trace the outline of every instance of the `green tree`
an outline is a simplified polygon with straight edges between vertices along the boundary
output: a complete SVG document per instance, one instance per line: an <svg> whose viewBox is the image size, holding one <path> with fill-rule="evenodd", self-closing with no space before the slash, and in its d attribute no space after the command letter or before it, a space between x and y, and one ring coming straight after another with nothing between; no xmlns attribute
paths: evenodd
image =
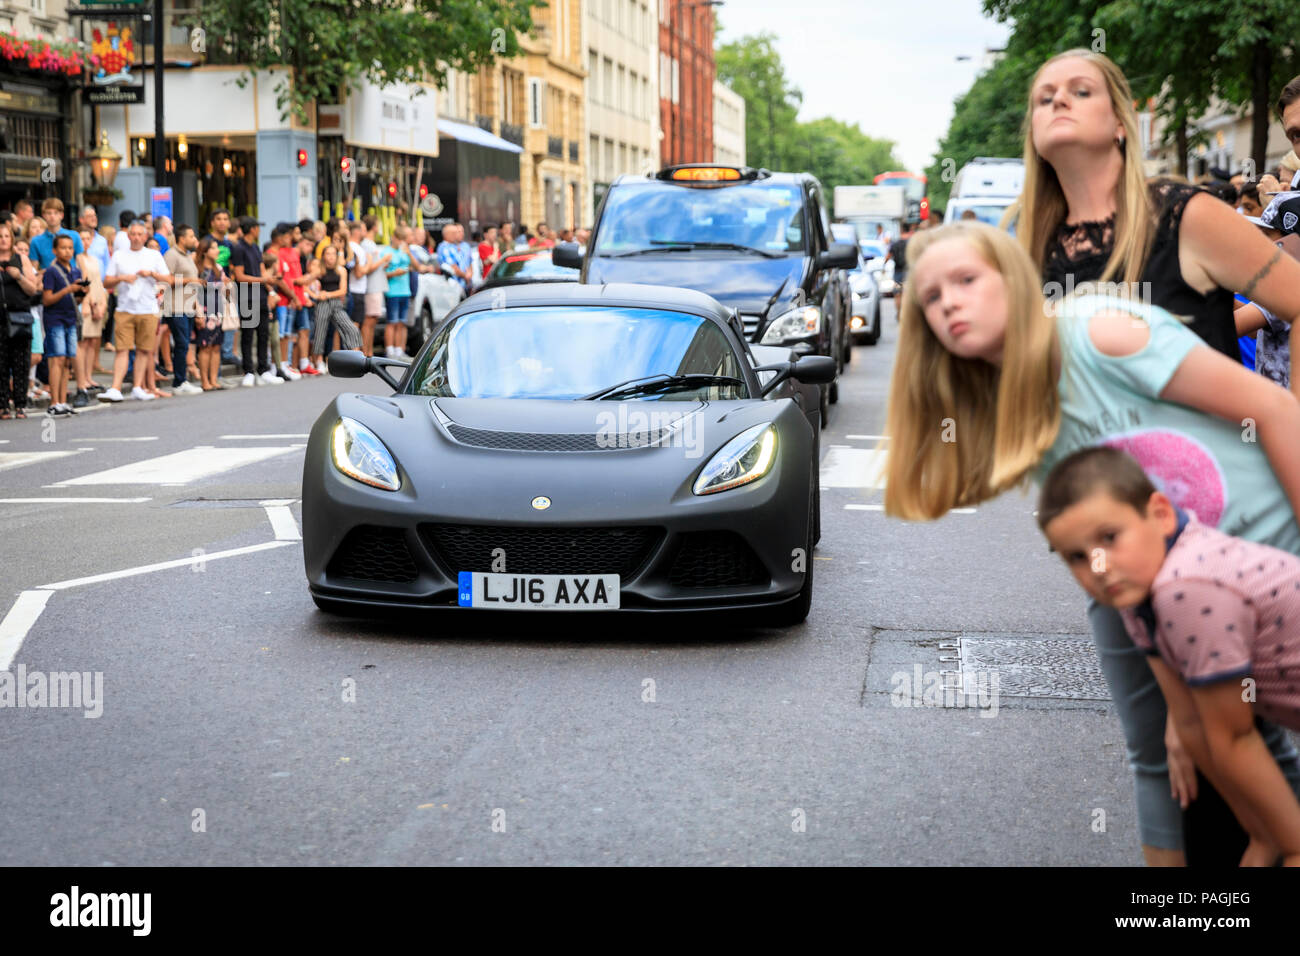
<svg viewBox="0 0 1300 956"><path fill-rule="evenodd" d="M779 53L775 49L776 34L766 32L744 37L719 47L715 53L716 72L719 80L744 99L746 106L746 151L748 165L773 169L788 169L795 154L796 119L802 100L802 92L788 81Z"/></svg>
<svg viewBox="0 0 1300 956"><path fill-rule="evenodd" d="M795 162L789 168L809 171L817 177L831 196L836 185L870 184L877 173L901 168L901 163L894 154L892 141L876 139L865 134L856 123L852 124L828 117L797 123L791 144Z"/></svg>
<svg viewBox="0 0 1300 956"><path fill-rule="evenodd" d="M314 101L337 102L343 84L363 78L377 84L431 80L441 86L449 68L473 73L500 57L510 58L519 52L518 34L532 31L531 11L539 0L201 0L197 10L185 18L185 25L197 29L209 62L247 65L251 72L279 66L293 67L293 82L281 81L276 98L284 117L291 112L303 123L309 120L307 108Z"/></svg>

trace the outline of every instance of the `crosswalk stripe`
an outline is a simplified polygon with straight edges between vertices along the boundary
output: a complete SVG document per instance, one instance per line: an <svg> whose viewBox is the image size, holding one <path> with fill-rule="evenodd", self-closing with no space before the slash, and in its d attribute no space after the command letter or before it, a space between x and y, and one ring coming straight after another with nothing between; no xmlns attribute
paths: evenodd
<svg viewBox="0 0 1300 956"><path fill-rule="evenodd" d="M50 487L135 484L180 485L296 451L293 446L274 446L254 448L217 448L213 446L199 446L187 450L149 459L59 482Z"/></svg>
<svg viewBox="0 0 1300 956"><path fill-rule="evenodd" d="M882 489L886 486L884 473L888 452L881 450L831 447L822 462L820 483L822 488L853 488Z"/></svg>
<svg viewBox="0 0 1300 956"><path fill-rule="evenodd" d="M71 450L67 451L21 452L6 452L0 453L0 470L15 468L77 454L79 450Z"/></svg>

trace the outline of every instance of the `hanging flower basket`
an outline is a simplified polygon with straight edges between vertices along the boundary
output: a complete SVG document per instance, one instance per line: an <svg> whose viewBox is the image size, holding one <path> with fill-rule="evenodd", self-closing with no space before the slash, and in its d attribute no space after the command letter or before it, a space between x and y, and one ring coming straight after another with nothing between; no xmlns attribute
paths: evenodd
<svg viewBox="0 0 1300 956"><path fill-rule="evenodd" d="M112 205L116 200L124 198L124 192L112 186L94 186L83 191L83 198L86 203L99 207Z"/></svg>
<svg viewBox="0 0 1300 956"><path fill-rule="evenodd" d="M52 43L44 40L21 38L11 33L0 32L0 57L9 62L39 72L69 76L75 76L81 73L85 64L84 58L75 45Z"/></svg>

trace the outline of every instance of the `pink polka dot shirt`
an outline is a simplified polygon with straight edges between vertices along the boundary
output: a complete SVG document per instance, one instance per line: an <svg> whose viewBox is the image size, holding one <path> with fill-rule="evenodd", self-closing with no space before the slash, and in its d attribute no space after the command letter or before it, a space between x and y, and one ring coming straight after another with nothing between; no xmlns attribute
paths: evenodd
<svg viewBox="0 0 1300 956"><path fill-rule="evenodd" d="M1171 545L1153 586L1149 604L1155 620L1135 608L1120 611L1125 627L1137 646L1152 655L1159 655L1192 686L1254 678L1257 715L1294 730L1300 730L1300 557L1279 549L1233 537L1199 523L1193 514ZM1155 625L1154 639L1149 624Z"/></svg>

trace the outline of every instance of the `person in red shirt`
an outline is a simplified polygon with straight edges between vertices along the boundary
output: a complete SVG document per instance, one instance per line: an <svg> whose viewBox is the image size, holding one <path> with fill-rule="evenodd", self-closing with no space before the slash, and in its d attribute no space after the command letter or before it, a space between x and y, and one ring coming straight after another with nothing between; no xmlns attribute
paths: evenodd
<svg viewBox="0 0 1300 956"><path fill-rule="evenodd" d="M488 226L482 235L482 240L478 246L479 257L482 263L483 274L486 275L499 259L498 238L498 230L496 226Z"/></svg>
<svg viewBox="0 0 1300 956"><path fill-rule="evenodd" d="M296 339L295 352L304 374L317 374L314 369L307 371L309 367L308 357L310 330L310 314L307 309L313 304L305 286L314 280L314 276L304 276L299 251L293 240L293 226L287 223L278 226L273 237L273 247L280 264L281 290L288 308L287 329L281 327L279 367L290 380L299 376L288 374L294 369L289 359L290 342Z"/></svg>

